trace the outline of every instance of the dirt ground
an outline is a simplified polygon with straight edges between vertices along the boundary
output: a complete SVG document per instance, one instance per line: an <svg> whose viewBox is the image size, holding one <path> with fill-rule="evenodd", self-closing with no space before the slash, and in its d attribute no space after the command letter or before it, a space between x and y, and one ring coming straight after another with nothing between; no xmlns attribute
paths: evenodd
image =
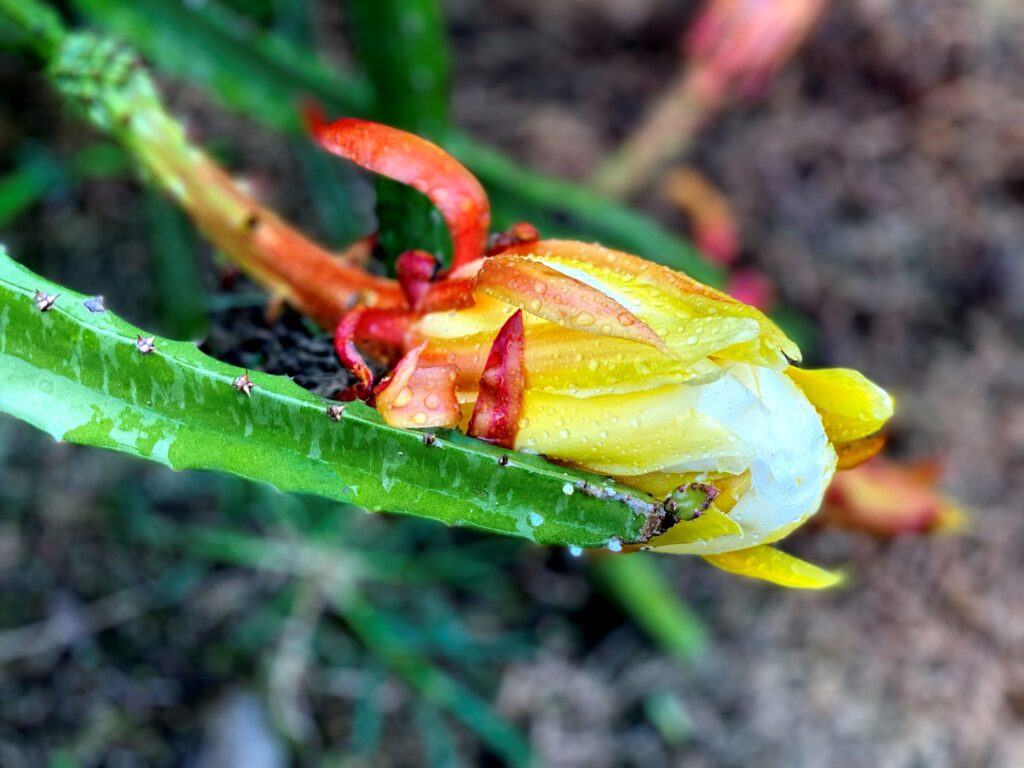
<svg viewBox="0 0 1024 768"><path fill-rule="evenodd" d="M817 364L857 367L896 394L898 411L892 430L892 454L908 459L941 458L946 490L974 509L967 532L954 538L907 537L885 543L839 531L806 531L791 538L796 554L852 572L850 586L820 595L790 592L727 576L691 558L672 559L667 567L679 591L709 625L711 649L699 662L683 668L657 651L592 590L581 569L559 553L516 550L517 597L469 610L481 623L533 632L534 650L502 661L493 679L496 708L524 730L544 763L562 768L617 766L1021 766L1024 762L1024 281L1024 7L1013 0L835 0L800 54L761 99L729 109L705 129L688 159L728 196L741 227L744 263L760 266L775 280L781 299L817 321L821 335ZM0 660L0 764L28 765L63 733L103 740L106 720L82 726L83 710L128 705L153 713L145 728L103 764L188 764L212 726L203 713L240 679L258 678L258 661L228 663L213 651L241 602L270 599L276 584L230 572L213 574L215 588L179 612L161 604L96 646L54 641L72 652L21 660L24 638L10 631L45 617L64 616L75 636L71 592L101 596L162 573L174 561L140 551L106 567L113 544L89 515L137 481L165 515L208 514L219 504L215 482L201 481L185 499L170 474L100 453L57 446L6 419L0 422L4 515L0 532ZM455 107L459 124L536 168L583 180L636 122L678 65L678 40L695 6L660 0L453 0L448 4L455 61ZM120 300L120 311L143 323L154 302L141 276L148 267L145 219L133 211L137 185L96 181L81 192L28 213L4 238L36 268L85 292L141 284ZM238 131L241 158L258 159L279 188L300 188L293 161L250 148L237 122L217 117L217 108L176 85L171 97L204 117L205 132ZM407 714L400 691L385 715L395 737L370 765L408 765ZM651 692L666 692L682 709L683 732L670 736L651 727ZM684 220L650 193L638 204L681 230ZM25 114L53 114L52 101L22 92ZM330 378L329 361L314 347L310 386ZM323 717L344 732L352 708L332 703ZM83 243L120 265L83 259ZM303 202L272 200L302 220ZM70 117L54 131L73 138L77 123Z"/></svg>

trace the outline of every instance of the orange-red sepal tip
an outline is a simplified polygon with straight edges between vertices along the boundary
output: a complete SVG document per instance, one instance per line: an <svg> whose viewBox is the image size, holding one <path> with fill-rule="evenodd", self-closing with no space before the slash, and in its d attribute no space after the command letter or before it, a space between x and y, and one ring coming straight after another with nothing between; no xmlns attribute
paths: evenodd
<svg viewBox="0 0 1024 768"><path fill-rule="evenodd" d="M480 379L478 395L467 431L469 435L509 448L514 447L526 382L523 312L520 308L502 326L493 343Z"/></svg>
<svg viewBox="0 0 1024 768"><path fill-rule="evenodd" d="M375 391L377 409L387 423L392 426L405 428L454 427L459 423L461 412L456 396L457 369L455 365L419 366L419 359L426 343L408 352L398 363L392 373L379 384Z"/></svg>
<svg viewBox="0 0 1024 768"><path fill-rule="evenodd" d="M432 254L422 250L409 250L402 253L398 258L395 266L397 279L410 306L417 309L429 289L438 269L438 262Z"/></svg>
<svg viewBox="0 0 1024 768"><path fill-rule="evenodd" d="M536 242L540 240L540 232L535 226L527 222L518 222L502 232L493 234L488 240L486 255L495 255L513 246Z"/></svg>
<svg viewBox="0 0 1024 768"><path fill-rule="evenodd" d="M449 229L453 245L453 269L484 255L490 222L489 202L481 185L468 170L440 147L418 136L389 126L348 117L328 124L307 109L307 125L311 133L325 149L346 158L367 169L413 187L428 197L439 210Z"/></svg>

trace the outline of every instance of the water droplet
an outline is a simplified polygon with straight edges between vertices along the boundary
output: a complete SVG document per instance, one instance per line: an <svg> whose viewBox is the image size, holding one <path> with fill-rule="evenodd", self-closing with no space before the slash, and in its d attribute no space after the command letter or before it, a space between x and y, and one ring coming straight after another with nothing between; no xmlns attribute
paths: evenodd
<svg viewBox="0 0 1024 768"><path fill-rule="evenodd" d="M430 393L425 399L425 406L429 409L434 410L438 408L441 404L441 400L439 396L435 393Z"/></svg>
<svg viewBox="0 0 1024 768"><path fill-rule="evenodd" d="M610 551L615 552L621 552L622 548L622 543L620 539L616 537L614 537L608 541L607 547Z"/></svg>
<svg viewBox="0 0 1024 768"><path fill-rule="evenodd" d="M583 550L580 546L573 545L569 547L569 554L574 557L581 557Z"/></svg>
<svg viewBox="0 0 1024 768"><path fill-rule="evenodd" d="M565 495L569 496L573 495L574 491L574 486L570 483L566 482L562 487L562 491Z"/></svg>
<svg viewBox="0 0 1024 768"><path fill-rule="evenodd" d="M544 523L544 519L543 516L535 512L531 512L528 516L528 520L529 524L533 527L538 527Z"/></svg>
<svg viewBox="0 0 1024 768"><path fill-rule="evenodd" d="M585 312L581 312L572 318L572 324L580 326L588 326L593 324L596 319L592 314Z"/></svg>
<svg viewBox="0 0 1024 768"><path fill-rule="evenodd" d="M616 317L619 323L624 326L629 326L635 324L635 318L628 312L622 312Z"/></svg>
<svg viewBox="0 0 1024 768"><path fill-rule="evenodd" d="M418 425L424 425L427 420L427 414L424 412L417 412L413 417L413 422Z"/></svg>
<svg viewBox="0 0 1024 768"><path fill-rule="evenodd" d="M405 386L396 397L392 407L400 408L408 404L411 400L413 396L413 392L411 388L407 386Z"/></svg>
<svg viewBox="0 0 1024 768"><path fill-rule="evenodd" d="M568 429L567 429L562 428L559 432L559 437L564 440L569 438L570 437L570 433Z"/></svg>

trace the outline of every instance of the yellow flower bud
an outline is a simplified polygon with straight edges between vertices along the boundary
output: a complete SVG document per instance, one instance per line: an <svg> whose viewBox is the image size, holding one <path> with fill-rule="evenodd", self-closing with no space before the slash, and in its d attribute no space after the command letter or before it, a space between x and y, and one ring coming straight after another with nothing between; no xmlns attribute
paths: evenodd
<svg viewBox="0 0 1024 768"><path fill-rule="evenodd" d="M563 241L541 241L516 246L462 269L462 278L475 271L472 307L427 314L412 325L410 342L424 344L420 364L456 366L456 392L465 429L479 394L479 383L495 337L512 315L522 309L524 380L511 447L606 475L662 497L694 482L710 487L715 498L691 520L683 520L648 544L667 552L703 555L725 569L796 586L826 586L836 577L764 545L784 537L817 511L837 466L836 446L875 432L892 414L892 398L857 372L846 370L806 371L790 365L801 356L795 344L761 312L665 267L595 245Z"/></svg>

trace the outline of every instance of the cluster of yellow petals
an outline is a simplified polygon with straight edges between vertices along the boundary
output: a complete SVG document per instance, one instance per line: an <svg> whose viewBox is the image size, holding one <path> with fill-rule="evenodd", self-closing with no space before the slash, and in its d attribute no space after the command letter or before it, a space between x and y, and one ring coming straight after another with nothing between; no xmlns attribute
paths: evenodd
<svg viewBox="0 0 1024 768"><path fill-rule="evenodd" d="M767 545L791 532L816 510L839 460L854 463L877 451L880 444L870 438L893 413L889 395L856 371L841 369L810 371L791 365L801 357L798 347L762 312L672 270L625 253L578 242L550 240L520 245L462 268L462 277L475 275L473 307L424 315L410 329L409 347L421 348L419 363L450 370L464 428L475 401L480 376L496 333L515 311L523 310L526 383L514 447L615 478L662 497L687 482L711 483L719 494L700 517L682 522L649 543L654 549L699 554L726 570L799 587L821 587L836 582L836 576Z"/></svg>

